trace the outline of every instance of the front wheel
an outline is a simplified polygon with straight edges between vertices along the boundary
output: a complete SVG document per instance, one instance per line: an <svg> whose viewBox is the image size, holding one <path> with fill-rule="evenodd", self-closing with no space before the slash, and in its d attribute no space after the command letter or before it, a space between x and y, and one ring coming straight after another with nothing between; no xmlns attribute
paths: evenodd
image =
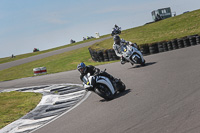
<svg viewBox="0 0 200 133"><path fill-rule="evenodd" d="M140 58L136 57L133 59L135 60L137 64L142 64L140 65L145 66L145 59L143 62L141 56Z"/></svg>
<svg viewBox="0 0 200 133"><path fill-rule="evenodd" d="M114 96L111 91L106 85L100 84L96 86L95 89L95 93L98 94L98 95L106 100L111 100L115 97Z"/></svg>
<svg viewBox="0 0 200 133"><path fill-rule="evenodd" d="M119 92L121 92L125 91L126 87L126 86L119 78L119 81L117 83L117 87Z"/></svg>
<svg viewBox="0 0 200 133"><path fill-rule="evenodd" d="M140 64L143 66L147 65L145 64L145 60Z"/></svg>

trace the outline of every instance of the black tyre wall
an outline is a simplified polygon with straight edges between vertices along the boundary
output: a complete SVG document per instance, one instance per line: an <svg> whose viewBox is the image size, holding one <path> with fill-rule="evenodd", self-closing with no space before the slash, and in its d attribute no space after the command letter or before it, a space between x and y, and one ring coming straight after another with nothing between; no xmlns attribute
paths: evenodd
<svg viewBox="0 0 200 133"><path fill-rule="evenodd" d="M100 59L98 53L96 50L93 50L93 54L97 62L98 61L99 63Z"/></svg>
<svg viewBox="0 0 200 133"><path fill-rule="evenodd" d="M159 53L162 52L164 52L164 50L162 42L158 42L158 49Z"/></svg>
<svg viewBox="0 0 200 133"><path fill-rule="evenodd" d="M169 42L168 40L167 45L169 51L172 50L173 50L172 42L170 40Z"/></svg>
<svg viewBox="0 0 200 133"><path fill-rule="evenodd" d="M184 48L184 44L183 39L179 39L177 40L178 44L179 49L180 48Z"/></svg>
<svg viewBox="0 0 200 133"><path fill-rule="evenodd" d="M159 52L158 49L158 44L156 43L152 43L154 44L150 44L149 47L150 54L154 54Z"/></svg>
<svg viewBox="0 0 200 133"><path fill-rule="evenodd" d="M115 49L111 49L111 53L113 58L113 60L118 60L119 58L116 54L114 50Z"/></svg>
<svg viewBox="0 0 200 133"><path fill-rule="evenodd" d="M178 49L179 48L178 45L177 39L173 39L175 40L172 40L172 45L173 49Z"/></svg>
<svg viewBox="0 0 200 133"><path fill-rule="evenodd" d="M103 62L104 61L103 52L104 51L101 50L97 51L98 57L99 57L98 60L99 62Z"/></svg>
<svg viewBox="0 0 200 133"><path fill-rule="evenodd" d="M162 42L163 48L165 52L168 51L168 46L166 41L165 41L163 43Z"/></svg>
<svg viewBox="0 0 200 133"><path fill-rule="evenodd" d="M97 55L96 51L91 49L92 48L88 48L92 59L94 61L98 61Z"/></svg>
<svg viewBox="0 0 200 133"><path fill-rule="evenodd" d="M149 47L149 45L147 44L141 44L143 45L139 45L140 50L143 55L147 55L150 54Z"/></svg>
<svg viewBox="0 0 200 133"><path fill-rule="evenodd" d="M187 47L191 46L190 43L189 39L190 38L187 37L183 38L184 46Z"/></svg>
<svg viewBox="0 0 200 133"><path fill-rule="evenodd" d="M194 45L198 44L197 43L196 40L196 36L189 36L188 39L189 37L189 41L192 47L193 44Z"/></svg>
<svg viewBox="0 0 200 133"><path fill-rule="evenodd" d="M112 55L112 50L110 48L108 51L108 55L109 61L113 61L114 59Z"/></svg>
<svg viewBox="0 0 200 133"><path fill-rule="evenodd" d="M107 50L104 50L103 54L104 60L105 61L109 61L108 54Z"/></svg>
<svg viewBox="0 0 200 133"><path fill-rule="evenodd" d="M196 36L196 43L199 44L200 44L200 36Z"/></svg>

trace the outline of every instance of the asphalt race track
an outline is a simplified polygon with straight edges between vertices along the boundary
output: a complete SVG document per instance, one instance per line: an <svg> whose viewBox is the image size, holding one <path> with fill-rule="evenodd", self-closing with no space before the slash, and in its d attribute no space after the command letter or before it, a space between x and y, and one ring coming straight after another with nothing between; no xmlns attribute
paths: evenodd
<svg viewBox="0 0 200 133"><path fill-rule="evenodd" d="M110 64L99 66L102 70L106 68L109 73L116 77L119 77L126 84L127 89L124 93L118 94L114 100L107 102L95 94L91 94L83 103L71 111L45 126L35 131L34 133L199 133L200 131L200 53L199 55L200 45L189 47L148 56L145 57L147 65L145 67L135 66L132 67L129 63L122 65L118 62ZM0 89L22 87L36 85L67 83L81 83L79 79L79 74L76 70L72 71L21 79L10 81L0 82Z"/></svg>

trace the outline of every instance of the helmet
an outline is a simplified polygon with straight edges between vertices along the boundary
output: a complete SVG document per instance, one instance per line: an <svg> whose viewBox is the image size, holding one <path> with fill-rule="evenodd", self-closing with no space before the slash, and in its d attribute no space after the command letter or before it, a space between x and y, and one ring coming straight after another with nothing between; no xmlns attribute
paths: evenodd
<svg viewBox="0 0 200 133"><path fill-rule="evenodd" d="M81 63L77 65L77 68L80 73L84 73L85 71L86 66L82 61Z"/></svg>
<svg viewBox="0 0 200 133"><path fill-rule="evenodd" d="M116 34L113 38L113 39L116 45L117 43L119 46L120 42L120 37L117 35Z"/></svg>

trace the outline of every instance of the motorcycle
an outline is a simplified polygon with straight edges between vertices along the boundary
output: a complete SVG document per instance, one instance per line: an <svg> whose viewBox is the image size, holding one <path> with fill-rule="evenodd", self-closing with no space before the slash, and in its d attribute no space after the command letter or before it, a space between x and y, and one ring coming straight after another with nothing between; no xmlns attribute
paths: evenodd
<svg viewBox="0 0 200 133"><path fill-rule="evenodd" d="M121 34L121 27L117 27L119 28L113 28L112 31L111 35L113 36L119 34Z"/></svg>
<svg viewBox="0 0 200 133"><path fill-rule="evenodd" d="M100 74L94 75L90 75L90 73L89 73L83 77L83 83L84 89L88 90L86 91L91 91L97 94L101 97L105 99L106 100L112 100L117 92L123 92L126 88L125 84L119 79L115 77L113 81L108 78L109 77L103 76L103 73L107 70L105 69L104 71L99 73Z"/></svg>
<svg viewBox="0 0 200 133"><path fill-rule="evenodd" d="M143 66L145 65L145 61L141 52L135 47L134 46L125 44L126 45L122 45L121 48L122 56L133 65L136 64L141 64Z"/></svg>
<svg viewBox="0 0 200 133"><path fill-rule="evenodd" d="M70 44L77 42L76 41L71 39L70 42Z"/></svg>

